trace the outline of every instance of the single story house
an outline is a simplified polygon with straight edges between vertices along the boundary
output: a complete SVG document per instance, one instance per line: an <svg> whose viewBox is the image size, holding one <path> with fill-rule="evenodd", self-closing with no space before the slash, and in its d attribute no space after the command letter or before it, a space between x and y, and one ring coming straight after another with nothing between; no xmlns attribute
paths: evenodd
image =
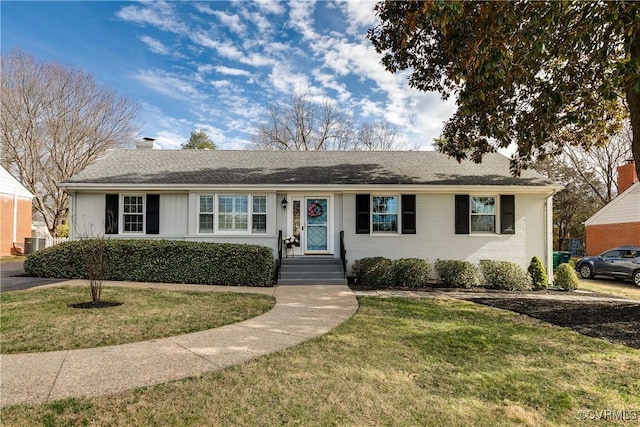
<svg viewBox="0 0 640 427"><path fill-rule="evenodd" d="M586 248L587 256L593 256L602 253L611 248L618 246L640 246L640 184L635 169L635 163L631 161L617 168L618 178L618 196L602 208L585 222L586 230Z"/></svg>
<svg viewBox="0 0 640 427"><path fill-rule="evenodd" d="M24 248L24 239L31 236L32 216L32 203L33 195L16 179L5 169L0 166L0 256L5 256L10 255L18 250L23 254Z"/></svg>
<svg viewBox="0 0 640 427"><path fill-rule="evenodd" d="M511 177L508 159L500 154L487 155L480 165L467 160L460 163L439 152L429 151L382 152L356 151L293 151L151 150L117 150L61 184L70 196L70 238L79 238L78 233L103 233L112 238L151 238L259 244L272 248L276 255L280 238L297 237L291 255L302 257L323 255L340 259L341 234L347 254L349 268L356 259L375 256L393 258L418 257L434 262L438 259L457 259L477 262L483 259L509 260L527 268L533 255L542 258L548 271L552 271L552 195L562 187L533 171L524 171L520 177Z"/></svg>

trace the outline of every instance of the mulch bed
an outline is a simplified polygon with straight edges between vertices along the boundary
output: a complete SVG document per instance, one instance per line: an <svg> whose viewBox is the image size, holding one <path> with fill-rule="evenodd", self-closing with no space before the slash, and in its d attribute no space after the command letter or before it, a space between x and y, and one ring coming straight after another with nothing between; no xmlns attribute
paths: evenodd
<svg viewBox="0 0 640 427"><path fill-rule="evenodd" d="M611 302L604 301L584 302L513 298L504 299L486 298L470 298L469 301L493 307L512 311L530 316L558 326L567 327L584 335L623 344L633 348L640 349L640 303Z"/></svg>
<svg viewBox="0 0 640 427"><path fill-rule="evenodd" d="M123 304L122 302L99 301L97 302L84 302L80 303L68 304L69 308L86 309L93 309L108 308L115 307L119 306Z"/></svg>

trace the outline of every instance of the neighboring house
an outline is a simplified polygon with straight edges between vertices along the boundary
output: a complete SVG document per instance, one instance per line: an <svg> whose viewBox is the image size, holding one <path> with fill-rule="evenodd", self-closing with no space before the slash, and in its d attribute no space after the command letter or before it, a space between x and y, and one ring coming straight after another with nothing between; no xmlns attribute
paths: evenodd
<svg viewBox="0 0 640 427"><path fill-rule="evenodd" d="M552 195L562 187L532 171L526 170L517 179L510 175L508 158L498 154L487 155L481 164L465 161L459 163L438 152L281 151L121 150L99 161L61 184L70 195L71 238L79 238L77 230L92 230L106 233L111 238L156 238L260 244L277 251L279 230L283 238L297 236L300 243L292 249L296 256L325 255L340 258L340 232L343 231L349 264L363 257L382 256L391 258L418 257L434 262L438 259L458 259L476 262L485 259L509 260L526 267L534 255L543 259L549 272L552 266Z"/></svg>
<svg viewBox="0 0 640 427"><path fill-rule="evenodd" d="M640 185L635 169L635 163L632 161L617 168L618 176L618 196L597 212L585 222L586 230L586 248L587 256L594 256L616 246L640 246Z"/></svg>
<svg viewBox="0 0 640 427"><path fill-rule="evenodd" d="M0 256L11 255L16 248L22 252L24 247L24 239L31 236L32 206L32 201L33 195L17 180L7 171L2 167L0 167Z"/></svg>

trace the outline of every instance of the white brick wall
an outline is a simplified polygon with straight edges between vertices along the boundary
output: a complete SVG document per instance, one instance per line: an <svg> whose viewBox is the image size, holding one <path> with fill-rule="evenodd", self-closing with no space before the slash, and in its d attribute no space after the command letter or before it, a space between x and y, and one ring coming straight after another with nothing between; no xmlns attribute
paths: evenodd
<svg viewBox="0 0 640 427"><path fill-rule="evenodd" d="M511 235L492 234L488 235L456 235L454 231L454 194L418 194L416 199L417 207L417 235L377 235L355 234L355 194L343 195L345 240L350 264L357 259L374 256L383 256L393 259L408 257L424 258L434 263L437 259L457 259L477 262L482 259L491 259L513 261L526 268L535 254L544 260L545 254L545 197L533 195L516 195L516 233Z"/></svg>

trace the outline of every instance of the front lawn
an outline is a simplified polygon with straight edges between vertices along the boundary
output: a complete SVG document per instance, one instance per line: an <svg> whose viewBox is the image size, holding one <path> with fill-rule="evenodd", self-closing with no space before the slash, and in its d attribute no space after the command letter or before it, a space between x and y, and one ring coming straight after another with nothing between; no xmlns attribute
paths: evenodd
<svg viewBox="0 0 640 427"><path fill-rule="evenodd" d="M595 292L609 294L616 297L621 297L636 300L640 300L640 287L635 286L632 282L599 277L596 279L581 279L579 289L587 290Z"/></svg>
<svg viewBox="0 0 640 427"><path fill-rule="evenodd" d="M89 399L70 399L43 405L8 407L1 412L4 425L224 425L243 426L266 425L356 425L431 426L580 425L596 417L609 417L608 424L630 425L627 417L640 413L640 351L594 339L520 315L467 302L436 299L413 299L361 297L358 314L328 334L284 351L269 355L235 367L197 377L108 396ZM602 411L625 411L626 421L617 421Z"/></svg>
<svg viewBox="0 0 640 427"><path fill-rule="evenodd" d="M171 336L219 327L257 316L271 309L275 302L273 297L254 294L171 291L155 289L134 289L119 287L103 287L102 299L106 301L123 302L120 306L96 309L73 308L68 305L92 300L87 287L61 287L47 289L3 293L0 304L0 349L2 353L37 352L97 347L127 343Z"/></svg>

